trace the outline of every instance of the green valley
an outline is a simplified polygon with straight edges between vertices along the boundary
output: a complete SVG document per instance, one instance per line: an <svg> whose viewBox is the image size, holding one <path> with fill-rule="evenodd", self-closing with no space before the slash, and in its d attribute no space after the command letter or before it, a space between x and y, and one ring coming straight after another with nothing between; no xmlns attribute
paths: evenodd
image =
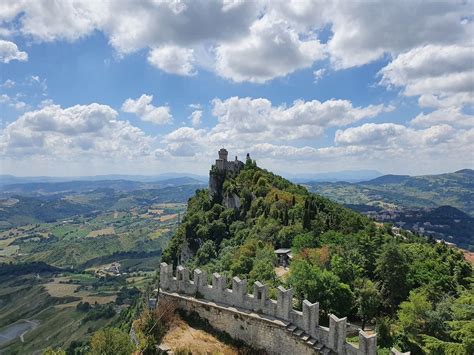
<svg viewBox="0 0 474 355"><path fill-rule="evenodd" d="M7 198L15 202L9 204L4 201L0 214L3 224L0 236L0 352L5 354L32 353L40 349L61 347L70 351L87 351L88 341L95 331L111 325L128 330L132 322L146 306L156 278L156 269L164 249L185 212L187 197L195 191L195 185L167 186L161 189L145 189L130 191L114 190L70 191L66 194L18 195Z"/></svg>

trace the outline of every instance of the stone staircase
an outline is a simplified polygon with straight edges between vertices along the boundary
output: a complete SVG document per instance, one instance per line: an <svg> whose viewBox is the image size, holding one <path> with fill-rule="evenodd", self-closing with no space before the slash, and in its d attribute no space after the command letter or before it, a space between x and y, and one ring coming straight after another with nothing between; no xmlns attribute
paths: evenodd
<svg viewBox="0 0 474 355"><path fill-rule="evenodd" d="M286 331L290 333L295 337L299 339L309 345L315 350L317 354L321 354L325 355L332 354L334 353L330 349L308 334L302 329L297 327L296 325L290 323L286 327Z"/></svg>

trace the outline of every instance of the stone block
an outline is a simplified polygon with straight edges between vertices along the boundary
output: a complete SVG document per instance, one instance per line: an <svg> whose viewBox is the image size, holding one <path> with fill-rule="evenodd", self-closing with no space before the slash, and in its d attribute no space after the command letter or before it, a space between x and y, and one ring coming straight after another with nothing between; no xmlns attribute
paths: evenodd
<svg viewBox="0 0 474 355"><path fill-rule="evenodd" d="M377 334L369 335L362 330L359 330L359 354L362 355L376 355L377 349Z"/></svg>
<svg viewBox="0 0 474 355"><path fill-rule="evenodd" d="M329 316L329 329L328 344L329 348L338 353L342 353L344 352L347 330L347 317L341 318L341 319L331 313Z"/></svg>
<svg viewBox="0 0 474 355"><path fill-rule="evenodd" d="M302 305L303 321L304 330L312 336L316 336L316 328L319 324L319 302L313 303L309 302L308 300L304 300Z"/></svg>
<svg viewBox="0 0 474 355"><path fill-rule="evenodd" d="M247 293L247 281L245 280L241 280L241 279L237 277L233 277L232 282L232 292L233 304L234 306L243 307L244 305L244 299Z"/></svg>
<svg viewBox="0 0 474 355"><path fill-rule="evenodd" d="M282 286L278 286L277 291L277 312L276 310L277 315L276 316L283 319L288 320L290 320L290 313L292 309L293 290L291 288L287 290L283 287Z"/></svg>

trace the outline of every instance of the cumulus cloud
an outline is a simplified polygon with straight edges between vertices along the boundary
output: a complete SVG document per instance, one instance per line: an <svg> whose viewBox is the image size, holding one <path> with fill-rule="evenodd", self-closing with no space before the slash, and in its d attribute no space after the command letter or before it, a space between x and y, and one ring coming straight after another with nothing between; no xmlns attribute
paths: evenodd
<svg viewBox="0 0 474 355"><path fill-rule="evenodd" d="M181 157L187 157L194 156L199 153L202 154L206 150L205 145L206 140L207 142L206 131L203 129L197 129L189 127L182 127L177 129L166 135L164 141L167 145L166 150L170 155Z"/></svg>
<svg viewBox="0 0 474 355"><path fill-rule="evenodd" d="M189 127L181 127L166 135L162 142L166 145L165 151L174 156L194 156L198 151L200 155L211 156L215 147L223 145L243 155L248 150L262 153L269 147L277 147L274 143L284 141L295 141L301 139L311 139L320 136L327 128L345 126L366 118L373 117L392 108L381 105L362 107L355 107L347 100L309 101L295 101L289 108L285 105L275 106L267 99L259 99L232 97L226 100L216 99L212 101L212 115L217 118L217 124L209 129L200 129ZM319 157L328 156L332 152L339 154L343 149L339 147L334 147L330 149L322 148L318 150ZM308 146L304 152L296 147L293 157L309 156L315 152ZM289 156L290 146L286 146L285 150ZM356 151L352 148L344 150Z"/></svg>
<svg viewBox="0 0 474 355"><path fill-rule="evenodd" d="M19 50L16 44L10 41L2 40L0 40L0 62L4 63L8 63L13 60L22 61L27 61L28 59L28 55L26 52L22 51Z"/></svg>
<svg viewBox="0 0 474 355"><path fill-rule="evenodd" d="M96 29L104 32L109 38L111 45L121 53L130 53L141 48L159 46L169 43L174 43L185 46L195 42L233 38L245 32L258 14L257 5L253 1L237 2L232 7L225 1L195 1L185 2L143 1L139 2L131 0L117 1L110 0L98 1L79 0L48 3L23 0L7 0L7 4L0 9L0 19L11 20L19 14L23 14L19 20L21 32L38 40L49 41L64 39L71 41L89 35Z"/></svg>
<svg viewBox="0 0 474 355"><path fill-rule="evenodd" d="M178 2L113 0L95 1L81 0L48 2L20 0L5 0L0 8L0 18L7 23L18 17L18 32L39 41L67 40L73 41L91 34L96 30L102 31L119 54L123 55L145 48L150 49L149 59L152 64L165 71L182 75L191 75L198 66L215 67L216 73L237 82L248 81L259 83L287 75L299 69L311 67L314 62L328 55L334 68L341 69L363 65L388 55L395 57L399 54L428 44L441 46L452 45L464 45L471 42L473 27L471 2L453 1L426 1L416 0L408 2L364 1L250 1L200 1ZM331 32L327 43L321 45L317 36L326 29ZM207 63L208 57L216 63ZM178 60L175 64L172 57Z"/></svg>
<svg viewBox="0 0 474 355"><path fill-rule="evenodd" d="M79 159L86 156L110 158L116 157L125 158L141 156L148 154L150 149L151 138L147 137L143 132L126 121L118 120L118 113L109 106L94 103L89 105L78 105L67 108L62 108L58 105L50 105L34 111L27 112L5 127L1 135L1 152L11 157L31 156L46 156L52 159L58 158Z"/></svg>
<svg viewBox="0 0 474 355"><path fill-rule="evenodd" d="M163 46L161 47L152 49L149 54L148 58L148 62L154 66L168 73L186 76L192 76L197 74L193 65L195 61L194 55L192 49L183 48L175 46Z"/></svg>
<svg viewBox="0 0 474 355"><path fill-rule="evenodd" d="M332 6L328 6L325 13L331 23L333 35L328 43L328 49L334 66L339 69L363 65L380 58L387 53L393 55L427 44L446 45L454 43L467 43L471 41L473 28L472 23L462 20L472 15L472 4L453 1L426 1L416 0L407 2L391 1L334 1Z"/></svg>
<svg viewBox="0 0 474 355"><path fill-rule="evenodd" d="M218 74L237 82L248 81L258 83L262 83L277 77L284 76L299 69L310 67L314 61L324 57L323 47L317 39L311 39L301 40L298 32L292 29L286 21L266 15L252 25L248 36L243 37L237 41L222 44L217 47L217 61L216 66Z"/></svg>
<svg viewBox="0 0 474 355"><path fill-rule="evenodd" d="M0 9L0 19L11 20L20 14L19 21L19 30L23 35L30 36L37 40L49 42L57 40L64 40L73 41L90 34L97 28L99 28L105 23L105 17L109 16L109 11L107 1L89 1L85 0L71 1L57 1L49 2L21 0L6 0L6 3Z"/></svg>
<svg viewBox="0 0 474 355"><path fill-rule="evenodd" d="M335 143L342 145L371 145L386 144L396 140L406 132L405 126L397 124L389 123L378 124L368 123L361 126L349 128L345 130L338 130L335 135Z"/></svg>
<svg viewBox="0 0 474 355"><path fill-rule="evenodd" d="M375 168L395 173L431 172L434 164L441 166L444 171L460 169L472 164L472 151L474 151L474 129L456 129L446 124L435 125L424 129L417 129L395 124L365 124L358 127L352 127L345 130L340 130L336 133L335 140L336 145L318 148L307 146L280 145L267 143L258 143L244 148L266 164L281 169L281 160L285 161L286 170L291 169L308 171L308 167L328 170L346 168Z"/></svg>
<svg viewBox="0 0 474 355"><path fill-rule="evenodd" d="M383 105L370 105L366 107L354 107L350 101L333 99L323 102L316 100L308 101L298 100L288 107L284 105L274 107L269 99L257 98L259 99L232 97L226 100L214 99L212 114L217 117L218 123L210 132L213 139L222 143L235 140L253 141L292 140L307 138L314 138L320 136L326 128L344 126L366 118L374 117L383 112L394 109Z"/></svg>
<svg viewBox="0 0 474 355"><path fill-rule="evenodd" d="M444 124L448 124L452 126L459 127L474 127L474 116L463 113L460 108L453 107L449 108L445 108L433 111L427 114L421 113L409 122L415 126L425 127L429 127L435 125Z"/></svg>
<svg viewBox="0 0 474 355"><path fill-rule="evenodd" d="M191 122L194 127L198 127L201 123L201 120L203 111L201 110L196 110L192 112L189 118L191 119Z"/></svg>
<svg viewBox="0 0 474 355"><path fill-rule="evenodd" d="M461 105L468 103L474 103L472 92L474 85L474 72L473 59L474 47L458 45L442 46L427 45L415 48L398 56L390 63L380 71L382 84L387 86L404 87L403 94L407 96L421 96L420 103L424 106L445 106L442 102L447 100L450 105L456 104Z"/></svg>
<svg viewBox="0 0 474 355"><path fill-rule="evenodd" d="M141 120L149 122L160 125L163 124L170 123L173 118L170 112L170 108L167 106L161 106L157 107L152 105L153 95L149 95L143 94L141 97L135 100L130 98L125 101L122 106L122 111L129 113L133 113L137 115Z"/></svg>
<svg viewBox="0 0 474 355"><path fill-rule="evenodd" d="M465 131L455 130L452 126L445 124L432 126L425 129L416 130L402 125L390 123L376 124L372 123L368 123L358 127L353 127L343 130L338 130L335 135L335 143L344 146L360 146L371 147L369 149L388 150L393 154L401 150L408 152L416 152L416 149L429 148L444 143L455 143L455 138L459 133Z"/></svg>
<svg viewBox="0 0 474 355"><path fill-rule="evenodd" d="M0 94L0 104L8 105L10 107L20 110L26 109L29 106L24 102L15 97L10 97L9 95L5 94Z"/></svg>

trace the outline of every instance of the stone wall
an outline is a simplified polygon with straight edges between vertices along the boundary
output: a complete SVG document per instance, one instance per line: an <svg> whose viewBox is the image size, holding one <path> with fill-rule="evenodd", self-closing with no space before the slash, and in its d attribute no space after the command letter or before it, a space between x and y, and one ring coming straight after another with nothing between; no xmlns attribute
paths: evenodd
<svg viewBox="0 0 474 355"><path fill-rule="evenodd" d="M270 354L288 354L309 355L316 354L312 346L303 342L297 337L293 336L287 331L284 323L277 320L272 320L263 318L258 315L245 313L231 307L221 306L212 302L174 293L170 293L163 291L160 294L160 298L172 299L177 307L189 313L196 312L201 318L206 319L213 328L228 333L232 338L240 340L252 346L256 349L263 349Z"/></svg>
<svg viewBox="0 0 474 355"><path fill-rule="evenodd" d="M368 335L360 329L358 346L354 344L346 342L347 324L347 319L329 315L329 327L319 326L319 303L314 303L304 300L301 312L292 308L293 291L279 286L277 290L277 301L268 298L268 287L257 281L253 286L253 294L247 294L247 282L236 277L232 278L232 289L227 289L227 280L222 276L216 273L212 274L212 285L208 285L208 279L206 273L198 269L194 269L192 281L188 269L182 266L178 266L174 276L172 266L161 262L160 271L160 292L170 297L182 295L191 296L182 298L188 300L182 305L184 309L200 310L202 301L210 301L221 310L225 309L230 312L245 314L256 315L271 321L280 321L280 323L271 323L278 328L288 336L284 337L291 343L295 339L311 353L317 353L334 352L339 354L376 355L376 335ZM232 337L240 339L257 348L265 348L268 352L276 354L283 353L278 351L279 347L273 348L264 340L265 336L252 335L254 328L235 326L236 323L226 324L224 331L228 332ZM276 330L269 332L266 336L276 343L280 342L273 337ZM258 325L254 325L259 329L264 329ZM212 318L212 313L207 315Z"/></svg>

